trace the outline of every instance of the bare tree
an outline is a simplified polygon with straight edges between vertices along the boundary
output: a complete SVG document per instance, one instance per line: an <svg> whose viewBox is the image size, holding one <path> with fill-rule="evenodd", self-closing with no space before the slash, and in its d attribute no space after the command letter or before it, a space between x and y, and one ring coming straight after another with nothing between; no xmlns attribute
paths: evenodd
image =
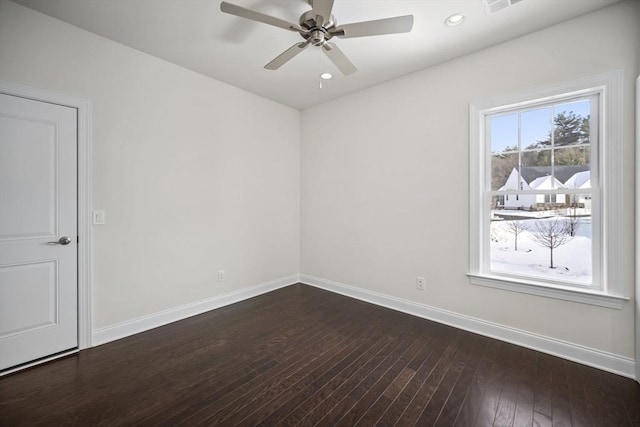
<svg viewBox="0 0 640 427"><path fill-rule="evenodd" d="M570 227L566 220L559 217L555 217L547 221L539 220L536 221L536 230L531 234L534 241L544 247L549 248L550 252L550 268L554 268L553 253L554 249L566 243L572 239L570 232Z"/></svg>
<svg viewBox="0 0 640 427"><path fill-rule="evenodd" d="M577 214L577 209L578 205L574 200L571 204L571 207L569 207L568 223L569 233L571 237L574 237L580 225L579 218ZM574 197L576 196L572 196L572 198Z"/></svg>
<svg viewBox="0 0 640 427"><path fill-rule="evenodd" d="M513 234L515 239L514 250L517 251L518 249L518 235L527 230L528 230L528 226L525 221L519 220L511 220L506 223L506 228L509 232Z"/></svg>

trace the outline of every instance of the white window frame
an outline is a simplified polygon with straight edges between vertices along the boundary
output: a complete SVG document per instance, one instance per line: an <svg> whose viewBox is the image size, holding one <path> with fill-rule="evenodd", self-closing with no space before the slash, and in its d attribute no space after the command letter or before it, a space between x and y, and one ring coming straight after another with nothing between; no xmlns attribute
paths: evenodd
<svg viewBox="0 0 640 427"><path fill-rule="evenodd" d="M622 133L623 71L617 70L604 74L551 86L477 102L470 103L470 255L468 275L472 284L613 308L621 309L628 298L624 297L621 272L623 195L622 190ZM565 284L492 272L488 268L488 228L490 211L487 184L490 150L486 143L486 117L497 112L528 107L537 103L548 103L564 99L568 96L585 96L596 95L598 100L599 125L597 129L597 153L592 153L593 169L598 176L600 188L594 188L592 194L600 211L594 213L595 229L593 243L597 257L594 261L594 287L582 288L569 283Z"/></svg>

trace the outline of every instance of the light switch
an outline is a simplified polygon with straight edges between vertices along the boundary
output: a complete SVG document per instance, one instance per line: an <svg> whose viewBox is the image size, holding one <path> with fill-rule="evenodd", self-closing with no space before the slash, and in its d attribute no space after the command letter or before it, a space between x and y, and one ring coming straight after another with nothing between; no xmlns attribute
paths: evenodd
<svg viewBox="0 0 640 427"><path fill-rule="evenodd" d="M94 210L93 213L93 225L104 225L105 223L105 212L102 210Z"/></svg>

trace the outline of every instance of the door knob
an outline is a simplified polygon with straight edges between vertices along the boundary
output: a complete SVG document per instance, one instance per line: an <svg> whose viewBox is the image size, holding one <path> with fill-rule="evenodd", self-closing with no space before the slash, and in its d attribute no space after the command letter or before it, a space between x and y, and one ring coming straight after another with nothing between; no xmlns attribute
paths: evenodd
<svg viewBox="0 0 640 427"><path fill-rule="evenodd" d="M50 244L54 244L67 245L71 243L71 238L70 238L67 236L63 236L57 241L51 241L46 243Z"/></svg>

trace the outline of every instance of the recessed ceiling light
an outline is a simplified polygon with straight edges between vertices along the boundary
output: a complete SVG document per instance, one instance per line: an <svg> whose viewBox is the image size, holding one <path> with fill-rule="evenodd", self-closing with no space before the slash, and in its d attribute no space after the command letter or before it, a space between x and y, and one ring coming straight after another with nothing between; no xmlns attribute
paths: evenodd
<svg viewBox="0 0 640 427"><path fill-rule="evenodd" d="M325 79L323 80L328 80L332 78L333 77L331 73L325 72L321 74L320 73L320 78Z"/></svg>
<svg viewBox="0 0 640 427"><path fill-rule="evenodd" d="M450 16L444 21L445 25L452 27L455 26L462 24L465 19L465 15L461 13L457 13Z"/></svg>

